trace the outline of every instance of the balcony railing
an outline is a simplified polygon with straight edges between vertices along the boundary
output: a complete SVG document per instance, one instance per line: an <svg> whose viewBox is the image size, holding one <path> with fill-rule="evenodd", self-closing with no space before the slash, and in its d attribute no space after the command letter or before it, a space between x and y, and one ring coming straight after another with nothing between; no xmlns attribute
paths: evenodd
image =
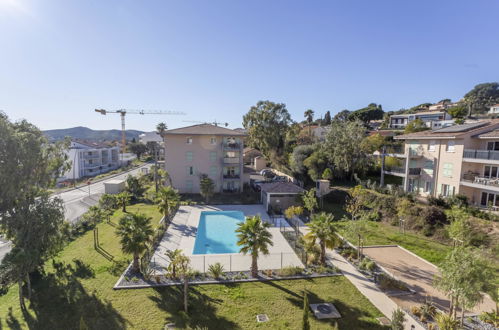
<svg viewBox="0 0 499 330"><path fill-rule="evenodd" d="M464 152L463 158L477 159L492 160L499 160L499 151L491 150L477 150L466 149Z"/></svg>
<svg viewBox="0 0 499 330"><path fill-rule="evenodd" d="M225 193L237 193L239 192L239 188L224 188L222 191Z"/></svg>
<svg viewBox="0 0 499 330"><path fill-rule="evenodd" d="M394 167L392 168L387 168L386 167L385 172L390 172L394 173L405 174L405 168L401 167ZM409 168L409 175L420 175L421 173L421 168Z"/></svg>
<svg viewBox="0 0 499 330"><path fill-rule="evenodd" d="M100 158L101 156L101 155L97 153L94 153L90 155L88 154L84 154L83 157L85 159L91 159Z"/></svg>
<svg viewBox="0 0 499 330"><path fill-rule="evenodd" d="M240 178L239 174L224 174L223 177L225 179L238 179Z"/></svg>
<svg viewBox="0 0 499 330"><path fill-rule="evenodd" d="M462 181L464 181L476 184L487 186L499 187L499 178L492 178L479 176L479 174L477 173L464 173L462 177Z"/></svg>
<svg viewBox="0 0 499 330"><path fill-rule="evenodd" d="M240 162L240 158L238 157L224 157L224 160L223 158L224 163L229 164L238 164Z"/></svg>
<svg viewBox="0 0 499 330"><path fill-rule="evenodd" d="M239 150L240 148L240 144L236 142L227 142L229 143L224 143L223 145L224 149L231 150Z"/></svg>

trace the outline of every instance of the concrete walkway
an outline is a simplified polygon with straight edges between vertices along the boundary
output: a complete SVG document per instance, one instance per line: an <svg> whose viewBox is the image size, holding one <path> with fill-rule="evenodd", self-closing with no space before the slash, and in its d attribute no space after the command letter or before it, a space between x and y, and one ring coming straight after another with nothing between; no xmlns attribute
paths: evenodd
<svg viewBox="0 0 499 330"><path fill-rule="evenodd" d="M358 271L349 263L340 254L333 250L327 249L326 254L329 261L333 263L356 288L376 307L389 319L391 320L393 311L397 309L398 305L386 295L386 294L379 290L375 284ZM403 327L407 330L426 330L419 323L414 320L411 316L404 312L406 320ZM308 227L300 227L300 230L304 235L308 233Z"/></svg>
<svg viewBox="0 0 499 330"><path fill-rule="evenodd" d="M374 283L366 278L363 274L358 271L341 256L336 252L328 249L327 254L328 259L337 267L338 267L345 276L361 293L389 319L392 317L392 312L398 308L397 304L384 293L378 289ZM425 330L420 324L415 321L406 313L405 329L409 330L416 329ZM410 327L414 324L414 328Z"/></svg>

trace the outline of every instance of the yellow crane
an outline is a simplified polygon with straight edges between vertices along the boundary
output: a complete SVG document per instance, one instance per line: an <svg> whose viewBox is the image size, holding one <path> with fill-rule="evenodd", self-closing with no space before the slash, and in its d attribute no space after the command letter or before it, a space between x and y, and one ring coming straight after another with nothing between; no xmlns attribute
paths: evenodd
<svg viewBox="0 0 499 330"><path fill-rule="evenodd" d="M123 109L115 110L95 109L95 111L104 115L111 113L116 114L120 114L121 118L122 134L122 138L121 145L122 155L125 151L126 144L125 123L125 116L128 114L135 114L144 115L148 114L163 115L185 115L185 112L173 111L155 111L137 110Z"/></svg>

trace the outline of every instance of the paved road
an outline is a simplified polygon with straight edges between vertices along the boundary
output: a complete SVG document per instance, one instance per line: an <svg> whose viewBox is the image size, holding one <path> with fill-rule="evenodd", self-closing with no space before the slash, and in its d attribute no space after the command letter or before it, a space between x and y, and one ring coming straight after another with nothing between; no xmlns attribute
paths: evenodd
<svg viewBox="0 0 499 330"><path fill-rule="evenodd" d="M140 173L141 169L145 167L149 168L152 164L146 164L138 168L110 178L97 182L85 187L78 188L53 195L62 199L64 203L66 220L71 223L86 212L90 206L97 204L100 197L104 192L104 183L111 180L124 179L129 175L136 175Z"/></svg>

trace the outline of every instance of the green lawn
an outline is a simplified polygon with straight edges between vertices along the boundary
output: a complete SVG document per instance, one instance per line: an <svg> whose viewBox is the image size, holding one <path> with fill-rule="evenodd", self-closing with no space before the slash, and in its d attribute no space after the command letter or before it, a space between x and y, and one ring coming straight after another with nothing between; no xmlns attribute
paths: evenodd
<svg viewBox="0 0 499 330"><path fill-rule="evenodd" d="M166 323L173 322L182 327L202 326L211 329L301 329L302 290L309 290L311 302L333 301L343 316L339 323L341 329L381 329L374 318L381 316L380 312L342 276L312 280L281 281L266 283L251 283L236 285L209 285L192 287L190 301L190 318L182 313L181 295L177 287L168 288L113 291L112 287L130 258L121 252L114 225L123 212L117 211L112 220L112 224L103 223L98 226L102 252L97 252L93 246L93 232L88 232L69 244L60 254L55 263L48 262L44 273L33 279L33 298L28 304L29 316L23 316L18 306L18 287L14 286L0 298L0 328L65 329L78 329L82 319L90 329L162 329ZM127 207L128 212L139 211L152 217L155 224L161 218L154 205L141 204ZM317 321L311 317L312 329L328 329L332 325L327 321ZM271 322L257 325L255 316L260 313L268 313Z"/></svg>

